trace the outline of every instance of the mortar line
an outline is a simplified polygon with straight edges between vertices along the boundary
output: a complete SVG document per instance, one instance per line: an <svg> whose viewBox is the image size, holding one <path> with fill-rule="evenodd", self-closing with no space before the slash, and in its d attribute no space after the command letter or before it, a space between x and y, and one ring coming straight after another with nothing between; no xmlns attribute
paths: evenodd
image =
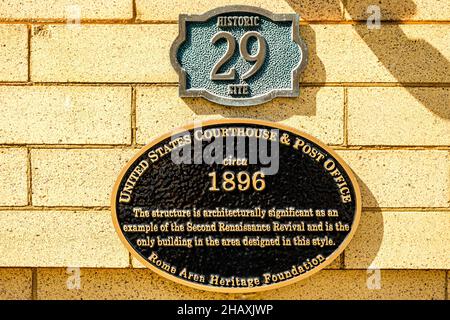
<svg viewBox="0 0 450 320"><path fill-rule="evenodd" d="M346 250L345 250L341 253L340 257L341 256L339 269L342 270L346 269L345 268L345 256Z"/></svg>
<svg viewBox="0 0 450 320"><path fill-rule="evenodd" d="M90 207L84 206L0 206L0 211L109 211L111 207L107 206L94 206Z"/></svg>
<svg viewBox="0 0 450 320"><path fill-rule="evenodd" d="M450 212L450 207L363 207L362 210L366 212L374 211L379 212L379 211L392 212L407 212L411 211L420 212Z"/></svg>
<svg viewBox="0 0 450 320"><path fill-rule="evenodd" d="M344 137L344 146L347 147L348 145L348 88L344 88L344 99L343 114L344 120L343 127L344 133L343 131Z"/></svg>
<svg viewBox="0 0 450 320"><path fill-rule="evenodd" d="M445 300L449 300L449 291L448 293L449 289L448 282L449 274L449 270L446 270L445 275L444 285L445 287L445 292L444 296Z"/></svg>
<svg viewBox="0 0 450 320"><path fill-rule="evenodd" d="M380 20L381 23L387 25L446 25L450 24L450 20L413 20L402 19L398 20ZM329 23L317 21L311 21L311 24L339 24L362 25L367 25L367 19L357 19L355 20L336 21L336 22L332 21Z"/></svg>
<svg viewBox="0 0 450 320"><path fill-rule="evenodd" d="M31 82L31 43L32 31L32 27L29 23L27 26L27 47L28 53L27 51L28 56L27 67L28 68L27 79L28 82Z"/></svg>
<svg viewBox="0 0 450 320"><path fill-rule="evenodd" d="M450 87L450 82L303 82L299 84L302 87L392 87L394 88L398 87L402 88L413 87Z"/></svg>
<svg viewBox="0 0 450 320"><path fill-rule="evenodd" d="M135 143L134 145L126 144L44 144L28 144L8 143L6 144L1 144L0 149L17 148L46 149L67 149L71 150L78 149L99 149L97 150L105 149L132 150L144 147L146 144ZM344 151L406 151L410 150L419 151L450 151L450 145L354 145L344 146L341 144L326 144L335 150Z"/></svg>
<svg viewBox="0 0 450 320"><path fill-rule="evenodd" d="M27 203L30 207L32 204L32 170L31 153L31 149L29 148L27 148Z"/></svg>
<svg viewBox="0 0 450 320"><path fill-rule="evenodd" d="M16 148L20 148L45 149L117 149L132 150L137 148L128 144L119 145L111 144L71 144L17 144L11 143L13 144L6 144L0 145L0 149Z"/></svg>
<svg viewBox="0 0 450 320"><path fill-rule="evenodd" d="M136 90L135 86L132 86L131 103L131 146L136 147L137 144L136 139L137 130L136 119Z"/></svg>
<svg viewBox="0 0 450 320"><path fill-rule="evenodd" d="M37 268L35 267L33 268L32 269L32 290L31 299L34 300L38 300L37 295Z"/></svg>
<svg viewBox="0 0 450 320"><path fill-rule="evenodd" d="M33 82L27 81L18 81L14 82L8 81L0 81L0 86L91 86L95 87L100 86L110 87L125 86L129 87L131 85L138 87L177 87L179 82L85 82L81 81L63 82L41 82L37 81ZM450 82L374 82L301 82L299 87L342 87L346 88L353 87L371 87L375 88L379 87L398 88L407 88L411 87L426 88L443 88L450 87Z"/></svg>
<svg viewBox="0 0 450 320"><path fill-rule="evenodd" d="M146 22L142 21L134 21L132 15L130 18L118 19L81 19L80 22L81 25L136 25L147 24L151 25L158 24L174 24L179 22L177 21L150 21ZM67 18L55 18L53 19L0 19L0 24L31 24L39 26L52 25L63 25L67 24Z"/></svg>
<svg viewBox="0 0 450 320"><path fill-rule="evenodd" d="M132 15L132 18L126 19L83 19L79 22L83 25L159 25L174 25L178 24L178 20L167 20L145 19L136 19L136 21ZM24 24L47 25L60 25L68 23L65 18L41 19L16 19L4 18L0 20L0 24ZM335 20L324 20L316 19L314 20L299 20L300 25L316 25L320 24L325 25L367 25L367 19ZM388 25L446 25L450 24L450 20L417 20L400 19L396 20L381 20L381 23Z"/></svg>
<svg viewBox="0 0 450 320"><path fill-rule="evenodd" d="M22 206L0 206L0 211L109 211L111 206L72 206L68 205L64 206L47 206L27 205ZM374 211L377 212L381 211L390 212L440 212L446 213L450 212L450 207L363 207L362 211L366 212L370 212Z"/></svg>
<svg viewBox="0 0 450 320"><path fill-rule="evenodd" d="M356 145L342 146L338 145L336 146L330 145L336 150L359 151L359 150L364 151L364 150L369 151L405 151L409 150L420 151L429 151L433 150L444 151L448 151L450 148L450 146L444 145L428 145L430 146L422 145L416 145L412 146L404 145Z"/></svg>
<svg viewBox="0 0 450 320"><path fill-rule="evenodd" d="M136 0L133 0L132 3L132 20L130 20L134 23L136 23L137 19L137 9Z"/></svg>

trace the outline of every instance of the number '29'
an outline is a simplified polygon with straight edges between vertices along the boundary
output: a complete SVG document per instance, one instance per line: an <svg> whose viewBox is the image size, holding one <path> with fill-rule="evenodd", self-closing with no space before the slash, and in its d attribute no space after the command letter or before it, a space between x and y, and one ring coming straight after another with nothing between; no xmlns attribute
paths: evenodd
<svg viewBox="0 0 450 320"><path fill-rule="evenodd" d="M266 55L266 43L264 38L259 32L253 31L248 31L243 35L239 41L239 51L241 56L248 62L255 62L250 69L243 74L240 78L242 80L246 80L255 74L263 65ZM221 39L225 39L227 43L227 50L220 60L215 64L211 71L210 76L210 80L234 80L236 77L236 70L234 67L219 74L219 69L232 57L236 49L236 40L230 32L222 31L215 34L210 41L214 44ZM256 53L252 55L248 50L248 40L253 37L256 38L258 45Z"/></svg>

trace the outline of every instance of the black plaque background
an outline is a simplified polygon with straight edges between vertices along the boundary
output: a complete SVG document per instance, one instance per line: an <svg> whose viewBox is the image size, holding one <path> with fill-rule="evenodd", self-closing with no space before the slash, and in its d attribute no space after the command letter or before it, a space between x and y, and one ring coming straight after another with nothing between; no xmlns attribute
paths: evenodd
<svg viewBox="0 0 450 320"><path fill-rule="evenodd" d="M265 209L288 207L322 209L337 209L340 213L339 218L297 218L303 221L328 221L332 223L341 221L352 226L356 210L355 190L347 173L336 159L335 164L345 178L350 188L353 201L347 204L342 203L336 184L323 167L323 162L319 163L290 146L280 145L280 165L278 174L265 177L267 187L261 192L250 191L216 192L209 192L210 183L209 172L216 171L219 178L224 170L234 171L245 170L252 173L264 166L258 164L239 167L226 167L222 165L188 164L175 165L168 154L150 166L135 186L130 204L119 203L116 196L116 208L118 224L122 230L123 224L134 224L149 223L151 219L133 218L132 207L139 206L145 209L180 209L225 207L230 208L251 208L260 207ZM332 254L347 236L349 232L333 232L329 235L335 240L336 246L319 249L315 247L268 247L264 248L248 247L230 247L158 248L141 248L135 245L136 239L147 236L139 233L122 233L132 247L146 260L152 251L156 251L161 260L177 267L178 272L187 267L189 271L204 275L208 278L209 274L218 274L225 277L233 276L244 277L260 277L264 272L275 273L290 270L294 264L298 265L321 254L326 257ZM304 235L308 237L325 236L327 232L302 233L274 232L263 232L259 236L287 236ZM245 127L273 129L279 128L255 124L230 123L207 125L202 129L217 127ZM233 237L233 236L256 235L256 233L186 233L182 236L189 237L206 235ZM147 152L170 141L170 137L159 142L133 162L136 164L149 156ZM128 169L118 186L118 190L122 189L128 176L134 168L133 164ZM323 148L306 138L300 137L330 157L334 158ZM290 135L292 142L297 135L291 132L280 129L279 136L286 132ZM273 219L266 217L265 219L244 220L268 223ZM213 222L213 219L192 218L196 222ZM170 233L149 233L148 236L166 236ZM276 220L282 222L295 221L295 218ZM188 219L167 219L171 221L186 222ZM216 221L230 221L234 219L229 218ZM193 140L193 129L189 131ZM153 222L162 223L162 219ZM235 219L237 223L243 219Z"/></svg>

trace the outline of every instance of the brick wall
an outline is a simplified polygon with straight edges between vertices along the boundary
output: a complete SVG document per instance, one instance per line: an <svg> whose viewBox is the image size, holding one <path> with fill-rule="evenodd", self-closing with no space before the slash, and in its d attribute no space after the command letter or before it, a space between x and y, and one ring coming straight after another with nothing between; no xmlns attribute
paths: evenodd
<svg viewBox="0 0 450 320"><path fill-rule="evenodd" d="M234 0L185 1L181 0L55 0L0 0L0 298L15 299L191 298L346 299L448 299L450 258L450 2L430 0L375 1L371 0L247 0L245 4L260 6L276 12L296 12L302 16L301 33L309 48L310 61L301 79L301 96L296 99L278 99L258 107L231 108L215 105L200 99L179 99L177 92L177 76L169 62L169 48L177 33L178 13L201 13L218 6L242 3ZM119 170L136 151L158 134L194 120L222 117L247 117L282 122L310 133L337 149L359 177L363 193L363 216L357 234L341 257L326 270L296 284L276 290L246 295L232 295L205 293L172 283L143 268L131 258L114 231L109 212L109 196ZM367 6L380 5L382 13L382 29L368 30L365 22ZM81 26L66 23L69 10L81 10ZM78 271L81 267L81 286L71 284Z"/></svg>

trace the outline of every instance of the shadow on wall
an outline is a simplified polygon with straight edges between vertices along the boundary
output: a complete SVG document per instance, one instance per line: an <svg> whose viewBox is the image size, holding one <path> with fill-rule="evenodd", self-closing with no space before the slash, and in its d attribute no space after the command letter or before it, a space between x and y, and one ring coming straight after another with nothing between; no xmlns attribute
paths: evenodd
<svg viewBox="0 0 450 320"><path fill-rule="evenodd" d="M445 101L450 101L450 94L446 91L435 91L436 98L430 97L430 90L418 90L413 84L422 83L437 83L448 82L450 71L450 62L434 47L424 39L409 38L405 32L409 27L418 30L423 26L398 25L381 21L381 29L368 29L365 23L353 25L355 30L388 71L396 78L399 83L404 85L411 95L424 106L441 118L450 119L450 109ZM314 116L316 112L316 97L320 87L301 88L300 98L292 99L277 98L271 102L259 106L238 108L227 107L211 104L205 105L204 100L192 99L184 99L187 105L197 114L215 114L227 117L251 117L273 121L280 121L295 115ZM368 7L375 4L373 0L336 0L326 3L326 12L317 14L317 6L310 5L304 6L300 0L285 0L289 6L305 20L317 20L320 14L336 16L342 6L347 12L347 18L364 22L371 14L366 12ZM400 20L406 20L412 17L416 12L416 6L412 0L386 1L382 0L375 3L381 8L381 19ZM309 53L309 66L313 60L317 64L314 68L316 83L326 83L326 71L316 52L316 37L313 29L307 25L301 25L300 30L301 34L307 44ZM308 67L302 72L302 76L309 73L310 68ZM427 37L426 31L418 37ZM273 104L277 104L277 109L273 110Z"/></svg>
<svg viewBox="0 0 450 320"><path fill-rule="evenodd" d="M361 191L363 208L367 203L371 203L370 211L366 210L362 212L360 222L357 230L347 249L344 252L344 266L352 268L357 264L357 269L362 269L377 268L372 263L375 259L381 246L384 234L384 229L383 216L377 200L365 183L360 178L357 172L354 172L357 178Z"/></svg>
<svg viewBox="0 0 450 320"><path fill-rule="evenodd" d="M369 30L365 24L355 25L355 30L390 73L402 84L426 82L433 83L448 82L450 71L450 63L439 51L424 39L411 39L404 33L408 25L399 26L395 24L383 25L383 21L381 28ZM409 20L416 12L416 6L412 0L401 0L397 1L381 1L381 4L376 3L381 9L381 19L386 18L393 20ZM416 90L406 87L410 94L424 106L441 118L450 119L450 110L444 106L435 104L435 99L430 99L430 95L424 90ZM371 0L343 0L344 7L352 20L366 20L370 15L366 13L367 7L375 3ZM447 100L443 100L444 104L448 104L450 97L447 93ZM420 37L424 37L428 34L424 33Z"/></svg>
<svg viewBox="0 0 450 320"><path fill-rule="evenodd" d="M440 51L424 39L427 35L426 31L419 35L419 39L409 38L405 31L411 26L388 23L381 21L381 29L368 29L366 23L353 25L355 30L388 71L395 77L400 84L404 85L409 92L415 99L432 112L443 119L450 119L450 93L436 91L437 99L432 99L428 90L418 90L411 85L419 83L449 83L450 63ZM342 6L346 12L347 19L365 22L372 13L367 13L368 6L378 5L381 12L381 19L398 21L411 19L417 13L417 8L414 2L410 0L401 0L395 1L381 0L377 1L369 0L336 0L326 3L327 11L331 14L336 11ZM300 6L301 0L284 0L305 20L316 20L318 15ZM422 26L414 25L413 29L417 30ZM311 43L306 39L308 47ZM430 26L424 26L429 30ZM436 101L443 101L437 104ZM326 82L321 80L317 82Z"/></svg>

